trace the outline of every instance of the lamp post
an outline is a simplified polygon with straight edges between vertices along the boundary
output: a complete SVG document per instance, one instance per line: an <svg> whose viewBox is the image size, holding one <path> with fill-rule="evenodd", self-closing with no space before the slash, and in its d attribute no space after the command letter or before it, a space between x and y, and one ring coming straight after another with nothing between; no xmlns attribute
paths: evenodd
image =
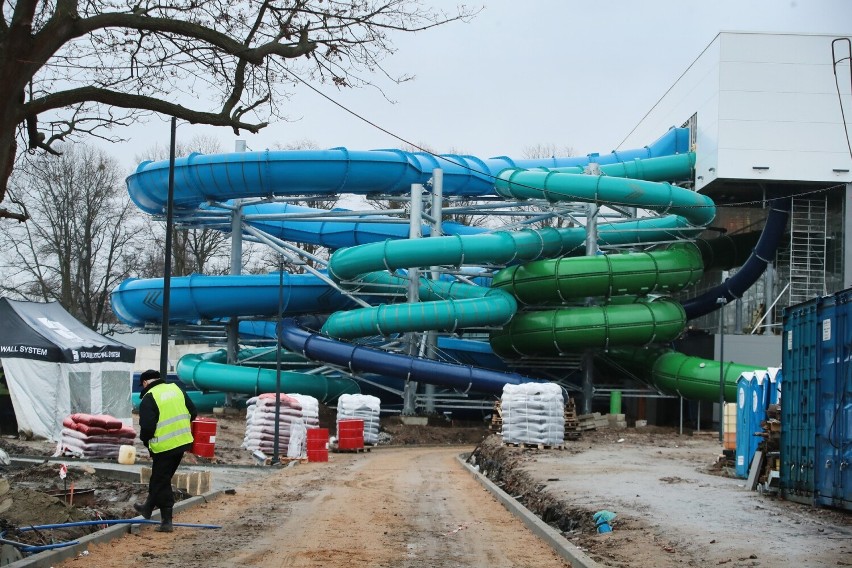
<svg viewBox="0 0 852 568"><path fill-rule="evenodd" d="M724 296L716 299L716 302L719 306L719 326L720 348L720 354L719 359L720 363L719 386L719 402L720 406L719 433L719 439L720 443L724 444L724 405L725 401L724 392L725 384L724 375L724 308L728 301Z"/></svg>

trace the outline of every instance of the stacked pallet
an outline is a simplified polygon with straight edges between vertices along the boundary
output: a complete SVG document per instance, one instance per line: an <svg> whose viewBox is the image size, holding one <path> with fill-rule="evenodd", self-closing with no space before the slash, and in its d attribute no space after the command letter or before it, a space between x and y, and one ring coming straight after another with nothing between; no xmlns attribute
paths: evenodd
<svg viewBox="0 0 852 568"><path fill-rule="evenodd" d="M491 432L501 432L503 424L502 413L502 405L500 400L497 400L494 405L494 410L491 416L491 420L489 428Z"/></svg>
<svg viewBox="0 0 852 568"><path fill-rule="evenodd" d="M761 431L758 435L763 438L758 447L765 459L757 480L763 492L778 492L780 481L780 446L781 424L781 411L780 404L770 404L767 408L765 420L761 421Z"/></svg>
<svg viewBox="0 0 852 568"><path fill-rule="evenodd" d="M577 416L575 402L573 398L569 398L566 404L564 413L565 421L565 434L564 436L566 440L570 439L574 440L579 439L581 435L581 431L579 427L579 422Z"/></svg>

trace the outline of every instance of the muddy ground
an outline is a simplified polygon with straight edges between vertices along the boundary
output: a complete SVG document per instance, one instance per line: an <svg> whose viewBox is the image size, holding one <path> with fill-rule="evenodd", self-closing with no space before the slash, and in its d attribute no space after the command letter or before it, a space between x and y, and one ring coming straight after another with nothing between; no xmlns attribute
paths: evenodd
<svg viewBox="0 0 852 568"><path fill-rule="evenodd" d="M104 519L128 519L136 516L132 503L144 500L148 489L145 485L112 479L108 474L98 474L90 464L115 463L110 460L87 459L85 465L77 458L68 456L60 458L52 457L56 450L56 443L42 440L23 440L10 436L0 437L0 449L11 457L44 457L44 462L15 466L0 466L0 477L7 479L11 488L6 495L0 495L0 510L5 502L9 506L0 513L0 531L6 531L6 538L27 544L40 545L76 539L102 528L98 525L39 533L32 531L18 532L17 529L32 526ZM483 423L453 422L440 418L431 419L426 426L403 425L398 416L382 418L379 445L407 446L412 445L456 445L470 450L489 433ZM203 414L217 421L216 450L213 459L186 454L182 466L210 465L213 469L229 465L261 467L249 451L241 447L245 432L245 410L224 414ZM320 426L328 428L334 435L336 416L334 410L323 407L320 414ZM138 464L149 460L147 452L138 440L135 444ZM67 469L66 478L60 478L60 467L64 464ZM77 502L67 503L72 488ZM176 498L180 500L189 496L177 491Z"/></svg>
<svg viewBox="0 0 852 568"><path fill-rule="evenodd" d="M537 450L506 446L481 423L453 423L435 419L427 426L405 426L396 417L383 419L380 444L391 446L450 446L474 454L471 461L512 496L518 499L591 557L605 565L620 568L694 566L852 566L852 516L842 511L812 508L743 489L744 480L734 478L729 468L720 466L718 441L712 436L680 436L674 429L650 427L640 429L587 431L579 440L566 442L563 450ZM14 533L16 527L94 518L132 518L132 503L144 497L145 486L102 478L70 459L65 460L76 489L96 488L94 504L69 507L47 493L65 486L58 476L59 461L51 461L20 470L2 469L14 491L27 493L13 498L13 506L0 516L10 538L38 544L78 537L98 527L56 534ZM232 465L260 467L249 451L241 448L245 416L238 414L214 416L218 422L216 457L210 460L188 455L184 463L225 467ZM0 446L11 454L49 456L54 450L52 443L1 439ZM617 513L612 534L598 535L591 515L604 508ZM333 428L333 413L325 412L320 419L321 426ZM145 459L144 450L137 446L141 461Z"/></svg>
<svg viewBox="0 0 852 568"><path fill-rule="evenodd" d="M585 432L579 441L566 443L564 450L538 450L503 446L497 438L489 438L475 453L474 458L481 471L597 561L614 568L704 566L767 567L806 566L810 568L852 566L852 514L839 510L811 507L745 488L745 480L734 477L733 469L721 455L721 447L715 434L679 435L675 429L650 427ZM598 534L592 516L601 510L617 513L610 533Z"/></svg>

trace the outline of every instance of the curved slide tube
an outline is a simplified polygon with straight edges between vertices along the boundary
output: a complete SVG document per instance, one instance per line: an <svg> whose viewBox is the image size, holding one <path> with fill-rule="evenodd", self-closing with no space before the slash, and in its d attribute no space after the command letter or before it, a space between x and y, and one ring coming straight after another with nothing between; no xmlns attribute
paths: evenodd
<svg viewBox="0 0 852 568"><path fill-rule="evenodd" d="M585 229L551 229L499 232L482 235L446 237L369 244L336 251L329 260L329 274L344 286L358 286L374 271L442 265L458 266L467 263L486 263L507 264L562 256L578 247L585 237ZM498 176L496 190L499 195L518 198L543 197L552 200L619 202L632 198L648 209L673 212L687 224L700 226L710 222L716 214L713 203L706 197L670 184L627 179L556 172L506 170ZM503 296L488 292L462 306L462 292L474 287L458 286L443 291L449 299L411 305L384 306L355 310L327 322L322 331L330 336L351 338L370 334L425 330L445 330L486 325L502 326L508 323L504 310L488 308L497 299L514 313L514 307ZM598 311L597 319L604 328L608 320L628 321L642 313L651 316L651 322L640 330L626 333L636 344L669 338L682 330L685 318L679 305L660 301L657 305L643 303L632 306L614 306Z"/></svg>
<svg viewBox="0 0 852 568"><path fill-rule="evenodd" d="M745 264L738 270L736 274L721 284L695 298L682 303L688 318L692 319L710 313L719 307L717 300L724 297L726 303L741 297L757 280L764 272L769 262L774 258L775 252L785 232L792 200L788 197L773 199L770 203L770 211L763 231L757 244Z"/></svg>
<svg viewBox="0 0 852 568"><path fill-rule="evenodd" d="M185 355L177 362L176 371L181 380L198 389L256 395L276 391L277 371L273 369L228 365L226 350L220 350L202 355ZM281 392L293 392L312 396L324 403L336 400L340 395L361 393L355 380L341 377L329 377L291 371L281 371Z"/></svg>
<svg viewBox="0 0 852 568"><path fill-rule="evenodd" d="M241 275L213 276L195 275L171 278L170 311L170 322L181 323L232 316L274 315L278 312L280 274L276 272L263 275ZM128 325L142 326L146 323L162 321L163 278L152 279L130 279L123 282L112 291L111 298L113 312ZM295 275L284 273L283 306L285 312L292 315L324 312L348 309L356 305L352 300L340 294L325 282L313 275Z"/></svg>
<svg viewBox="0 0 852 568"><path fill-rule="evenodd" d="M308 358L344 367L355 373L368 373L402 378L424 383L449 387L466 391L471 389L480 392L500 394L505 384L518 384L530 382L545 382L512 373L502 373L480 368L442 362L437 360L420 358L397 354L356 344L340 342L307 330L294 319L289 318L282 320L279 330L280 341L283 346Z"/></svg>
<svg viewBox="0 0 852 568"><path fill-rule="evenodd" d="M507 158L439 157L395 151L353 153L341 148L320 153L272 152L182 158L176 183L176 206L193 208L207 201L226 201L233 198L295 194L372 193L405 193L412 183L425 183L436 166L444 169L445 195L486 195L492 193L518 199L530 197L639 206L670 213L665 217L598 224L600 245L629 244L692 237L715 216L713 204L703 196L659 181L678 178L695 163L692 154L656 160L636 160L685 150L686 129L673 129L657 143L640 151L562 160L513 161ZM405 268L496 262L510 264L580 252L586 238L584 229L557 230L456 236L407 241L386 241L339 251L333 256L329 274L346 286L361 286L379 277L369 273ZM514 313L513 299L500 290L468 292L477 287L421 281L428 303L415 314L410 307L395 307L396 313L380 307L350 330L354 318L345 312L331 319L324 333L351 338L366 333L388 333L502 324ZM145 211L161 214L165 203L167 163L145 163L127 181L132 198ZM353 346L292 327L285 329L293 346L312 358L352 367ZM390 357L366 372L410 377L415 362L423 361L426 369L415 380L428 383L435 362L378 351ZM641 302L617 300L598 318L610 322L617 311L682 312L673 302ZM183 301L189 321L214 315L240 315L244 313L206 307L221 301L200 302L188 293ZM126 294L124 304L156 306L156 278L147 290L141 280L116 295ZM506 376L476 377L463 373L447 380L455 387L492 391L490 387L508 382ZM326 229L335 223L322 224L319 232L335 238L317 242L326 246L344 246L347 223ZM672 320L683 321L682 313L651 318L651 328L676 327ZM188 361L199 378L207 373L216 380L219 371L200 363L221 364L214 361ZM628 341L642 344L661 337L646 326L641 333L627 333ZM305 225L288 233L288 239L306 243L310 221L299 221ZM259 216L276 204L260 204L249 215L248 223L267 223ZM157 321L152 313L123 312L130 321ZM577 166L584 167L597 162L603 175L581 175ZM269 278L277 309L278 275ZM459 310L456 305L467 301L476 308ZM302 313L319 311L307 296L308 308ZM488 297L489 301L480 303L488 315L481 316L478 301ZM490 249L477 260L477 248ZM491 309L497 299L506 309ZM246 305L245 310L261 316L256 309ZM621 175L646 179L617 179ZM370 233L364 240L381 238ZM504 244L511 241L507 258ZM305 333L304 340L292 338ZM362 355L369 362L374 355ZM239 291L233 295L252 296ZM521 167L541 170L517 170Z"/></svg>
<svg viewBox="0 0 852 568"><path fill-rule="evenodd" d="M607 348L611 345L641 345L674 340L681 334L686 322L686 315L679 303L663 298L650 301L635 297L653 294L672 294L694 284L702 276L702 260L697 247L691 244L673 246L669 250L644 253L617 254L544 260L507 268L496 274L491 287L507 291L522 304L540 307L559 305L558 309L544 309L519 313L507 326L491 332L491 345L499 356L510 359L525 357L554 357L583 348ZM607 305L595 306L582 305L587 297L599 298ZM581 303L573 308L563 305Z"/></svg>
<svg viewBox="0 0 852 568"><path fill-rule="evenodd" d="M427 184L434 169L441 168L444 173L444 195L461 195L472 196L493 194L494 176L505 168L520 168L585 166L591 163L607 164L688 152L689 129L673 128L653 144L641 149L575 157L522 160L500 157L484 160L471 156L446 155L438 157L424 153L412 153L394 150L350 151L344 148L316 151L271 151L205 155L194 154L175 160L174 201L175 209L192 208L207 202L222 202L237 198L270 197L274 195L391 194L407 194L412 184ZM167 202L169 161L143 162L127 180L129 196L140 209L150 214L163 214Z"/></svg>
<svg viewBox="0 0 852 568"><path fill-rule="evenodd" d="M736 383L743 372L756 371L756 366L725 362L722 376L720 376L720 362L686 355L664 347L654 347L646 349L636 349L620 348L611 350L605 355L664 392L679 395L692 400L718 402L719 396L720 378L724 383L724 398L726 402L736 402Z"/></svg>

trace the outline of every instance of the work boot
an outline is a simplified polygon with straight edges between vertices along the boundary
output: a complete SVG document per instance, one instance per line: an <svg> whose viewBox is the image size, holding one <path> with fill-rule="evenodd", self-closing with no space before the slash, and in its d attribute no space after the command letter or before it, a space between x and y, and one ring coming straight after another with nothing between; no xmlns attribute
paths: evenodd
<svg viewBox="0 0 852 568"><path fill-rule="evenodd" d="M169 533L174 531L174 527L172 521L172 516L173 510L171 506L166 508L161 508L161 523L155 529L156 531L161 532L167 532Z"/></svg>
<svg viewBox="0 0 852 568"><path fill-rule="evenodd" d="M137 513L138 513L146 519L150 519L154 508L154 506L149 497L144 503L134 503L133 507Z"/></svg>

